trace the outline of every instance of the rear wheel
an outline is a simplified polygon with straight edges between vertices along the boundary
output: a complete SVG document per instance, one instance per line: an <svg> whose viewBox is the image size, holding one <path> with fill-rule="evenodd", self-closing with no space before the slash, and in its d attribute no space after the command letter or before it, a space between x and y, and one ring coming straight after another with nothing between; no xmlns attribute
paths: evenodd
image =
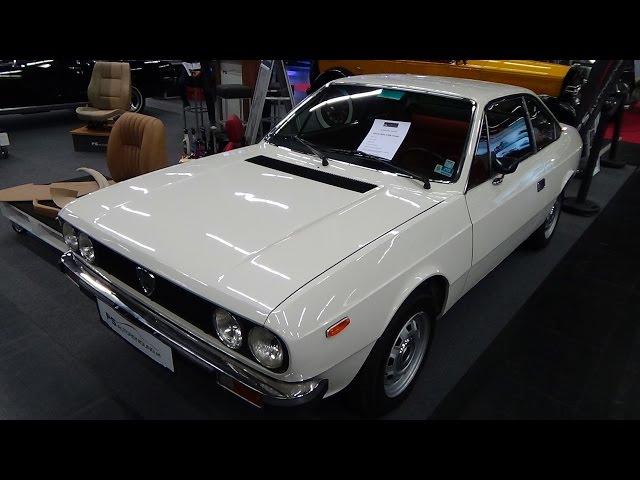
<svg viewBox="0 0 640 480"><path fill-rule="evenodd" d="M415 380L423 365L431 342L433 327L432 317L426 310L423 302L415 301L402 307L396 314L383 334L376 343L369 356L348 390L348 399L351 407L368 417L375 417L387 412L398 406L407 396L415 384Z"/></svg>
<svg viewBox="0 0 640 480"><path fill-rule="evenodd" d="M130 111L136 113L142 112L145 106L145 99L141 91L135 86L131 86L131 98Z"/></svg>
<svg viewBox="0 0 640 480"><path fill-rule="evenodd" d="M338 68L334 68L325 71L316 77L312 82L310 87L307 91L308 95L314 92L323 86L327 83L334 80L347 77L353 75L349 71L344 69Z"/></svg>
<svg viewBox="0 0 640 480"><path fill-rule="evenodd" d="M562 208L563 198L563 193L556 198L556 199L549 212L548 212L544 222L528 239L528 243L532 248L539 249L544 248L550 241L556 229Z"/></svg>

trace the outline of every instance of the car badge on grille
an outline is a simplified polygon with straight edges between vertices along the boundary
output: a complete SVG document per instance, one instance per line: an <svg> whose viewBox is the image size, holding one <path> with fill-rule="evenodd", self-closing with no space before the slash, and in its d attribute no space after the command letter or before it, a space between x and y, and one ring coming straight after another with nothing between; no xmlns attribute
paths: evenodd
<svg viewBox="0 0 640 480"><path fill-rule="evenodd" d="M148 297L152 295L155 290L156 283L154 275L145 269L137 265L136 270L138 280L143 293Z"/></svg>

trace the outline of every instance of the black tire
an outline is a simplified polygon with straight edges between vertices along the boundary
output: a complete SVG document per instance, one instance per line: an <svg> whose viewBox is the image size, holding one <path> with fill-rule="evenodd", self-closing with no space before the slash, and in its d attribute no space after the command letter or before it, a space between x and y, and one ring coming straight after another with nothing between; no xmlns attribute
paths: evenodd
<svg viewBox="0 0 640 480"><path fill-rule="evenodd" d="M418 297L408 301L398 310L382 335L377 341L364 364L346 391L346 398L349 407L364 416L370 418L379 416L390 411L398 406L410 393L427 359L435 326L434 317L427 306L432 304L427 297ZM425 351L419 366L413 375L409 383L402 392L392 397L387 394L385 388L385 372L390 353L399 334L409 319L414 318L422 312L421 321L425 322L425 331L427 335Z"/></svg>
<svg viewBox="0 0 640 480"><path fill-rule="evenodd" d="M527 244L530 248L538 250L547 246L551 240L557 228L561 214L564 195L562 192L557 198L552 208L552 210L543 223L527 240ZM555 220L549 218L552 211L555 216Z"/></svg>
<svg viewBox="0 0 640 480"><path fill-rule="evenodd" d="M25 229L21 226L14 222L11 222L11 226L14 231L19 234L21 234L25 233Z"/></svg>
<svg viewBox="0 0 640 480"><path fill-rule="evenodd" d="M327 70L316 77L311 84L309 89L307 91L308 95L314 92L323 86L327 83L334 80L347 77L353 75L348 70L337 68Z"/></svg>
<svg viewBox="0 0 640 480"><path fill-rule="evenodd" d="M140 113L145 109L146 100L143 94L140 89L132 85L131 88L131 102L130 111L134 113Z"/></svg>

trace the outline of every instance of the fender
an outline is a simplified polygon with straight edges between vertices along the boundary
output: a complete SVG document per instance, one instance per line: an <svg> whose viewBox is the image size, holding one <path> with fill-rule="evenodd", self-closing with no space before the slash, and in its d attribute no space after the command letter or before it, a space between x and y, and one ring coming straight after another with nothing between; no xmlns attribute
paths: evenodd
<svg viewBox="0 0 640 480"><path fill-rule="evenodd" d="M577 172L577 170L573 169L574 170L569 170L565 175L562 182L560 191L563 193L565 189L570 180L574 177Z"/></svg>
<svg viewBox="0 0 640 480"><path fill-rule="evenodd" d="M383 235L320 275L296 292L270 313L264 325L278 334L287 344L291 365L295 365L295 372L286 372L282 378L287 381L297 381L323 373L352 355L376 341L382 334L400 306L429 279L437 276L445 278L448 288L443 312L461 296L465 278L471 264L472 246L471 226L464 196L453 193L437 205ZM326 338L326 329L346 316L351 319L350 325L338 337Z"/></svg>

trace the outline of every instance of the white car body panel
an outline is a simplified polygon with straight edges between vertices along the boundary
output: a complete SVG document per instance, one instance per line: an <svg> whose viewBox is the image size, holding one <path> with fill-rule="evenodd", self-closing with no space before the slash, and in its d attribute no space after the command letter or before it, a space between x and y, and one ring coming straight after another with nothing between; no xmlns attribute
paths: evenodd
<svg viewBox="0 0 640 480"><path fill-rule="evenodd" d="M520 163L515 173L505 176L500 184L495 185L491 182L486 182L470 190L466 194L470 217L474 227L473 250L474 259L468 280L467 289L472 287L494 268L539 227L556 198L575 168L565 174L563 170L557 166L559 159L564 159L568 162L578 164L581 149L575 145L579 137L573 129L564 128L559 139ZM544 178L545 186L541 191L537 191L537 183Z"/></svg>
<svg viewBox="0 0 640 480"><path fill-rule="evenodd" d="M65 208L62 217L115 251L193 292L251 320L262 323L273 309L294 291L359 248L441 201L436 193L416 187L416 181L376 173L378 187L363 194L265 168L242 160L264 154L299 163L313 163L313 157L290 152L267 144L234 151L227 155L204 158L125 181L78 199ZM341 165L334 168L361 171L366 169L348 164Z"/></svg>
<svg viewBox="0 0 640 480"><path fill-rule="evenodd" d="M116 184L71 202L60 214L63 219L129 259L208 300L276 332L286 344L290 361L286 372L269 374L292 383L318 376L329 379L329 395L342 389L352 380L398 308L426 280L437 275L446 279L447 293L442 314L542 224L549 208L577 167L582 146L578 133L570 127L564 127L560 139L526 160L498 186L489 181L467 191L467 180L485 104L505 95L532 93L523 88L471 80L405 75L368 75L335 81L439 93L472 99L475 111L460 177L452 183L432 182L428 191L416 180L335 160L323 168L318 158L265 143L191 161ZM257 154L373 184L375 189L360 193L245 162ZM328 339L324 333L330 326L348 315L352 323L338 336ZM545 177L546 187L537 193L536 182ZM255 367L250 359L237 355L237 360Z"/></svg>

